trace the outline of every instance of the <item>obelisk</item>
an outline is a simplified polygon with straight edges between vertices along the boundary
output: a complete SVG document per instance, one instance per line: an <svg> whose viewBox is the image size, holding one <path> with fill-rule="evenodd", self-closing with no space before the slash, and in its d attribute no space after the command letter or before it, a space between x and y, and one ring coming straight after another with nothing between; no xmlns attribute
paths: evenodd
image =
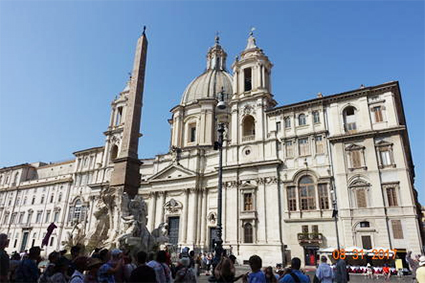
<svg viewBox="0 0 425 283"><path fill-rule="evenodd" d="M115 188L121 188L132 198L137 194L140 183L140 167L141 163L138 158L138 145L141 117L145 72L148 42L146 36L144 27L143 32L137 43L132 73L130 81L130 90L128 96L121 147L118 155L114 162L114 169L111 174L110 187Z"/></svg>

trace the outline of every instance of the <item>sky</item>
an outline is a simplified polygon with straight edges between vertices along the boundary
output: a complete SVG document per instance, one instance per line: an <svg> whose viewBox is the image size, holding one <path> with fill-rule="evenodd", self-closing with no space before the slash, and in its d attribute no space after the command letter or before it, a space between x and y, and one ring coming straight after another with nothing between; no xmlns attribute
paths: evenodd
<svg viewBox="0 0 425 283"><path fill-rule="evenodd" d="M395 80L399 81L406 115L416 174L415 185L420 195L420 201L425 205L424 174L425 169L424 128L425 115L424 54L425 30L424 1L260 1L62 1L0 1L0 167L40 161L53 162L72 159L75 151L103 145L110 115L110 102L124 87L132 67L136 42L146 24L149 43L141 131L143 135L139 144L139 158L146 158L168 151L170 130L167 120L171 117L170 109L177 105L186 86L206 68L205 54L214 43L215 32L219 32L222 46L228 54L228 69L236 56L244 49L250 28L254 27L258 46L262 48L274 65L272 72L273 93L280 106L316 97L317 92L329 95L356 89L362 84L372 86Z"/></svg>

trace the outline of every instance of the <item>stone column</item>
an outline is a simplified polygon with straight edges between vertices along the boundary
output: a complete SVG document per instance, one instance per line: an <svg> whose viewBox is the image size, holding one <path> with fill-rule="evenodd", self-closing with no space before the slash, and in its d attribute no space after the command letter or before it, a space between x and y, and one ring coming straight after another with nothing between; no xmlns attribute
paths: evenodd
<svg viewBox="0 0 425 283"><path fill-rule="evenodd" d="M202 218L203 204L202 200L204 188L201 188L197 196L198 197L197 216L197 220L196 245L200 245L201 238L202 222Z"/></svg>
<svg viewBox="0 0 425 283"><path fill-rule="evenodd" d="M155 218L156 204L157 192L150 192L149 197L149 225L150 229L148 230L153 231L155 228Z"/></svg>
<svg viewBox="0 0 425 283"><path fill-rule="evenodd" d="M191 191L193 195L193 210L192 223L193 227L192 234L192 241L193 245L196 245L197 225L197 219L199 216L198 214L197 216L198 206L198 188L196 188L192 190Z"/></svg>
<svg viewBox="0 0 425 283"><path fill-rule="evenodd" d="M159 205L159 210L160 208L159 214L158 225L162 223L164 220L164 212L165 196L165 192L161 191L162 192L158 192L159 196L160 196Z"/></svg>
<svg viewBox="0 0 425 283"><path fill-rule="evenodd" d="M203 191L202 202L203 202L202 209L201 228L201 246L204 247L206 246L206 241L207 223L207 191L206 187Z"/></svg>
<svg viewBox="0 0 425 283"><path fill-rule="evenodd" d="M185 195L185 202L183 205L183 219L184 217L182 224L182 241L183 243L187 243L187 238L188 220L189 201L189 189L185 189L184 191Z"/></svg>

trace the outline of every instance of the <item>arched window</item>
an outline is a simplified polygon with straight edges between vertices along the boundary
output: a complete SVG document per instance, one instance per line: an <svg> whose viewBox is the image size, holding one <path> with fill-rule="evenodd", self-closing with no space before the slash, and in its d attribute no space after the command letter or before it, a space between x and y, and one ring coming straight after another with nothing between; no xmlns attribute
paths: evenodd
<svg viewBox="0 0 425 283"><path fill-rule="evenodd" d="M357 129L356 122L356 110L353 106L349 106L344 109L343 114L344 124L344 128L347 133L355 133Z"/></svg>
<svg viewBox="0 0 425 283"><path fill-rule="evenodd" d="M110 160L111 162L115 160L117 158L118 152L118 147L117 145L113 145L110 153Z"/></svg>
<svg viewBox="0 0 425 283"><path fill-rule="evenodd" d="M244 226L244 243L253 243L253 228L251 223L246 223Z"/></svg>
<svg viewBox="0 0 425 283"><path fill-rule="evenodd" d="M316 208L315 188L313 180L310 176L305 176L300 179L299 184L299 188L300 200L301 210L311 210L316 209Z"/></svg>
<svg viewBox="0 0 425 283"><path fill-rule="evenodd" d="M306 125L306 115L302 113L302 115L301 113L298 117L298 122L299 126Z"/></svg>
<svg viewBox="0 0 425 283"><path fill-rule="evenodd" d="M62 193L59 193L58 198L58 202L61 202L62 198Z"/></svg>
<svg viewBox="0 0 425 283"><path fill-rule="evenodd" d="M46 196L42 195L40 203L43 204L44 202L45 197Z"/></svg>
<svg viewBox="0 0 425 283"><path fill-rule="evenodd" d="M54 199L54 194L52 193L50 197L50 203L53 203Z"/></svg>
<svg viewBox="0 0 425 283"><path fill-rule="evenodd" d="M243 119L243 137L252 137L252 140L255 136L255 120L253 116L249 115Z"/></svg>

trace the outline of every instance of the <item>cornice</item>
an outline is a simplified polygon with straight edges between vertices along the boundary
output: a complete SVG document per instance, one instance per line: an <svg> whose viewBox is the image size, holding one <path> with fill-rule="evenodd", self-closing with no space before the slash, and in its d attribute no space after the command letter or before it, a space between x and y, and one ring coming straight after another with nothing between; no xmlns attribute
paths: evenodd
<svg viewBox="0 0 425 283"><path fill-rule="evenodd" d="M406 126L399 126L391 128L380 130L373 130L361 132L359 132L351 134L346 134L334 136L329 136L328 139L331 143L348 141L358 139L362 139L370 137L375 137L384 134L398 133L406 130Z"/></svg>

